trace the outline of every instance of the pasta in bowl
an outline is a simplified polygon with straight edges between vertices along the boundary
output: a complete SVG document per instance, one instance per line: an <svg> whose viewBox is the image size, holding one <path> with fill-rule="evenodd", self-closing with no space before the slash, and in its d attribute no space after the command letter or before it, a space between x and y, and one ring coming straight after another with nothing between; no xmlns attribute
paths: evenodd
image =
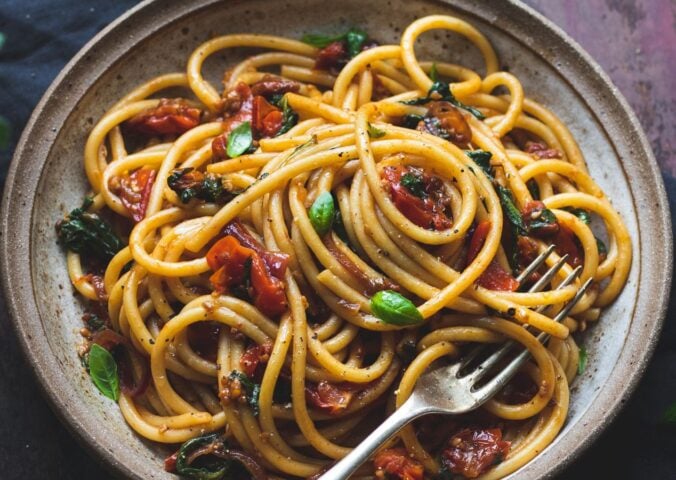
<svg viewBox="0 0 676 480"><path fill-rule="evenodd" d="M529 345L535 360L481 411L458 417L439 417L408 426L359 473L367 476L421 479L453 474L471 478L500 478L520 468L553 441L566 420L570 383L584 368L584 357L571 334L594 322L622 290L631 266L632 244L621 217L587 171L585 161L566 125L544 106L526 97L518 77L499 69L497 56L482 33L465 21L450 16L428 16L407 26L398 45L379 45L356 27L334 38L308 34L302 41L255 34L229 35L208 40L191 54L186 72L164 74L136 87L95 124L85 146L84 165L93 195L58 224L58 235L67 249L69 275L75 288L89 301L80 354L99 391L118 402L124 418L141 437L177 447L165 467L187 477L240 478L302 478L317 476L405 400L419 377L429 366L456 356L470 344L515 341ZM414 47L418 35L442 28L467 37L483 55L485 73L441 61L418 61ZM525 293L539 272L519 283L515 275L550 245L557 247L549 265L566 255L567 265L543 292ZM202 77L204 59L225 48L254 47L264 51L226 68L222 93ZM596 283L561 324L551 319L590 277ZM541 330L553 336L547 346L534 346L528 339ZM580 276L570 287L555 287L578 266ZM184 98L160 98L164 90L183 88Z"/></svg>

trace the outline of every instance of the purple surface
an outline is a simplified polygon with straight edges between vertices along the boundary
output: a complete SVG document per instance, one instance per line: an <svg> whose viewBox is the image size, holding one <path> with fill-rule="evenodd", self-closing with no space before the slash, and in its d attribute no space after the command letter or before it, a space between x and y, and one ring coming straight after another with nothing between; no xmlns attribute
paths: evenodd
<svg viewBox="0 0 676 480"><path fill-rule="evenodd" d="M558 0L525 0L529 4L552 20L581 44L607 72L638 114L664 173L673 207L676 196L676 158L674 154L676 99L676 3L670 0ZM131 0L103 1L4 0L0 9L0 29L8 38L0 54L0 113L12 124L11 145L0 152L0 183L4 180L13 145L36 103L58 72L83 44L104 26L135 3ZM0 463L3 467L0 477L10 479L102 479L110 477L76 443L59 423L42 398L14 341L5 314L0 314ZM676 469L673 447L676 442L676 429L660 426L660 417L665 408L676 400L676 324L668 319L654 359L631 402L601 439L572 467L560 478L615 478L628 479L651 478L674 478ZM0 297L0 312L6 311Z"/></svg>

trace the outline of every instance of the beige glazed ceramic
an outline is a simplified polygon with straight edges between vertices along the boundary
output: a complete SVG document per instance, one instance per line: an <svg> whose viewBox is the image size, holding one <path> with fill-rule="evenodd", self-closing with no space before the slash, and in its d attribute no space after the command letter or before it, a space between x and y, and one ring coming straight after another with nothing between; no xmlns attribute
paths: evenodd
<svg viewBox="0 0 676 480"><path fill-rule="evenodd" d="M56 242L54 224L67 211L80 204L87 188L82 166L83 143L95 120L131 87L158 74L183 70L190 51L212 35L242 32L273 33L297 38L307 31L337 32L349 25L361 25L382 43L397 41L404 27L417 17L435 13L448 13L468 20L487 35L496 48L502 64L519 76L528 95L552 109L568 124L586 156L592 175L613 201L631 232L635 255L627 285L618 300L604 312L601 321L581 338L589 353L588 370L573 384L571 410L565 427L556 440L532 462L508 478L543 478L554 475L593 440L615 415L637 383L657 339L666 306L671 279L672 241L665 193L655 161L633 113L596 64L556 27L518 2L498 2L411 0L372 1L350 0L330 3L319 0L272 1L150 0L126 14L91 41L62 72L41 101L20 140L7 182L2 204L2 279L19 339L51 404L77 438L119 476L138 479L171 478L162 468L163 449L140 439L127 427L116 406L99 394L81 367L76 352L82 307L74 298L67 274L63 252ZM419 58L439 58L480 68L478 52L455 35L429 33L418 48ZM224 68L245 53L239 50L216 55L205 64L208 76L217 84Z"/></svg>

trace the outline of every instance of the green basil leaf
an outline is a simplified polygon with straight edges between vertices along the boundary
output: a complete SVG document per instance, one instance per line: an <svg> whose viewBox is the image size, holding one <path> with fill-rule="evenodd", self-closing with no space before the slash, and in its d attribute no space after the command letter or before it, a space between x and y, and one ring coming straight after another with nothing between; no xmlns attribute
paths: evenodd
<svg viewBox="0 0 676 480"><path fill-rule="evenodd" d="M478 119L482 120L486 118L480 111L457 100L451 91L449 84L439 81L435 81L430 88L426 97L423 97L401 102L408 105L423 105L431 101L440 100L447 101L457 107L466 110Z"/></svg>
<svg viewBox="0 0 676 480"><path fill-rule="evenodd" d="M94 383L103 395L115 401L119 400L120 389L119 384L119 380L117 372L117 365L113 357L109 351L97 344L92 344L89 353L89 367L90 375Z"/></svg>
<svg viewBox="0 0 676 480"><path fill-rule="evenodd" d="M422 115L408 114L403 117L402 122L402 126L406 128L412 129L416 129L421 120L422 122L424 118Z"/></svg>
<svg viewBox="0 0 676 480"><path fill-rule="evenodd" d="M425 190L425 185L423 179L421 175L417 175L411 172L403 174L400 180L400 184L405 187L414 195L419 198L424 199L427 197L427 193Z"/></svg>
<svg viewBox="0 0 676 480"><path fill-rule="evenodd" d="M540 200L540 192L539 187L537 183L534 179L530 179L527 183L527 187L530 193L534 200Z"/></svg>
<svg viewBox="0 0 676 480"><path fill-rule="evenodd" d="M351 28L345 35L345 40L350 58L354 57L360 53L368 37L368 35L363 31L359 29L355 28Z"/></svg>
<svg viewBox="0 0 676 480"><path fill-rule="evenodd" d="M345 38L345 34L334 36L329 36L318 34L304 34L301 39L302 42L308 44L317 48L324 48L330 44L337 41L341 41Z"/></svg>
<svg viewBox="0 0 676 480"><path fill-rule="evenodd" d="M4 117L0 115L0 150L4 150L8 148L10 141L10 125L8 120Z"/></svg>
<svg viewBox="0 0 676 480"><path fill-rule="evenodd" d="M676 401L675 403L671 404L664 413L662 417L662 422L666 424L672 425L676 425Z"/></svg>
<svg viewBox="0 0 676 480"><path fill-rule="evenodd" d="M294 126L297 124L299 117L297 113L289 107L287 97L283 96L279 102L278 106L282 111L282 125L279 131L276 136L282 135L290 130Z"/></svg>
<svg viewBox="0 0 676 480"><path fill-rule="evenodd" d="M496 190L500 199L502 206L507 218L511 225L516 235L527 235L527 229L524 223L519 210L514 203L514 199L510 190L496 183Z"/></svg>
<svg viewBox="0 0 676 480"><path fill-rule="evenodd" d="M61 221L57 225L57 234L59 239L67 248L88 258L95 258L105 261L109 260L124 247L123 243L115 234L110 226L96 214L85 212L93 200L87 197L82 207L73 210Z"/></svg>
<svg viewBox="0 0 676 480"><path fill-rule="evenodd" d="M608 251L607 247L603 241L597 237L595 237L598 253L600 255L607 255Z"/></svg>
<svg viewBox="0 0 676 480"><path fill-rule="evenodd" d="M241 124L231 131L227 138L227 147L226 149L227 153L230 158L235 158L243 154L252 146L253 138L250 122L246 121Z"/></svg>
<svg viewBox="0 0 676 480"><path fill-rule="evenodd" d="M330 192L322 192L316 199L310 208L308 214L313 227L320 236L323 236L331 230L335 217L335 206L333 198Z"/></svg>
<svg viewBox="0 0 676 480"><path fill-rule="evenodd" d="M591 224L591 217L590 213L586 210L577 208L567 208L566 210L568 211L577 217L587 225Z"/></svg>
<svg viewBox="0 0 676 480"><path fill-rule="evenodd" d="M379 138L383 137L386 133L385 131L374 126L369 122L367 126L368 130L369 137L374 138Z"/></svg>
<svg viewBox="0 0 676 480"><path fill-rule="evenodd" d="M582 375L586 368L588 357L586 349L583 345L579 349L579 356L577 372L578 375Z"/></svg>
<svg viewBox="0 0 676 480"><path fill-rule="evenodd" d="M542 211L539 217L536 219L531 220L528 226L528 230L531 231L536 232L540 229L547 228L556 223L557 223L557 219L554 213L550 210L545 208Z"/></svg>
<svg viewBox="0 0 676 480"><path fill-rule="evenodd" d="M261 386L248 377L245 373L235 370L229 376L229 380L238 380L242 386L246 397L247 403L253 412L254 416L258 416L259 412L259 399Z"/></svg>
<svg viewBox="0 0 676 480"><path fill-rule="evenodd" d="M437 64L435 63L433 63L429 74L430 78L433 82L437 82L438 80L438 75Z"/></svg>
<svg viewBox="0 0 676 480"><path fill-rule="evenodd" d="M386 323L390 324L403 326L408 325L416 325L423 322L423 317L415 305L408 299L395 291L389 290L378 291L371 299L370 304L371 308L374 315Z"/></svg>
<svg viewBox="0 0 676 480"><path fill-rule="evenodd" d="M176 462L176 473L183 477L194 480L221 480L231 467L231 462L227 460L216 458L203 464L199 467L192 466L188 463L188 459L193 456L193 453L203 449L213 444L214 449L227 450L227 445L221 434L207 434L189 440L183 443L177 453ZM199 455L199 457L206 457L206 455Z"/></svg>
<svg viewBox="0 0 676 480"><path fill-rule="evenodd" d="M493 169L490 163L492 156L491 152L486 151L482 150L466 150L464 153L478 165L486 174L488 178L492 181L494 177Z"/></svg>

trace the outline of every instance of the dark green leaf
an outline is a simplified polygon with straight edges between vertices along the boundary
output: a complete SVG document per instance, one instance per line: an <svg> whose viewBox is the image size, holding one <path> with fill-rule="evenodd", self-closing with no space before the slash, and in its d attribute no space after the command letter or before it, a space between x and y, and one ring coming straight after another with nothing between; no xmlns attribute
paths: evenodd
<svg viewBox="0 0 676 480"><path fill-rule="evenodd" d="M485 119L485 117L480 111L457 100L451 91L449 84L439 81L435 81L430 88L426 97L423 97L401 102L408 105L423 105L431 101L440 100L447 101L457 107L467 111L477 118L481 120Z"/></svg>
<svg viewBox="0 0 676 480"><path fill-rule="evenodd" d="M60 240L67 248L86 257L108 261L124 246L122 242L113 232L110 226L96 214L86 212L86 208L91 204L91 199L86 199L83 207L72 210L66 218L57 224L57 233Z"/></svg>
<svg viewBox="0 0 676 480"><path fill-rule="evenodd" d="M10 138L10 125L8 121L4 116L0 116L0 150L3 150L9 148Z"/></svg>
<svg viewBox="0 0 676 480"><path fill-rule="evenodd" d="M589 212L583 209L573 208L567 208L566 210L568 211L577 217L587 225L591 224L591 216Z"/></svg>
<svg viewBox="0 0 676 480"><path fill-rule="evenodd" d="M490 152L482 150L466 150L465 154L477 164L486 174L489 180L493 180L493 169L490 163L492 156Z"/></svg>
<svg viewBox="0 0 676 480"><path fill-rule="evenodd" d="M524 223L519 210L515 205L513 196L510 190L496 183L496 190L500 199L504 212L513 229L514 233L517 235L527 235L527 229Z"/></svg>
<svg viewBox="0 0 676 480"><path fill-rule="evenodd" d="M233 295L243 300L247 301L251 301L250 287L251 289L251 272L253 257L248 257L243 264L242 283L231 288L231 291Z"/></svg>
<svg viewBox="0 0 676 480"><path fill-rule="evenodd" d="M330 192L322 192L316 199L310 208L308 213L311 224L317 233L321 236L323 236L331 230L335 217L335 206L333 197Z"/></svg>
<svg viewBox="0 0 676 480"><path fill-rule="evenodd" d="M528 227L529 231L533 231L536 232L541 229L546 229L552 225L557 223L557 219L554 213L550 210L545 208L542 211L539 217L535 219L530 220Z"/></svg>
<svg viewBox="0 0 676 480"><path fill-rule="evenodd" d="M662 422L666 424L672 425L676 425L676 403L672 403L667 409L664 413L662 418Z"/></svg>
<svg viewBox="0 0 676 480"><path fill-rule="evenodd" d="M259 411L259 399L261 386L248 377L245 373L235 370L229 376L229 380L238 380L243 387L247 402L249 406L252 410L254 415L258 417Z"/></svg>
<svg viewBox="0 0 676 480"><path fill-rule="evenodd" d="M225 192L220 176L218 176L212 173L207 173L201 185L201 188L197 196L202 199L209 202L215 202L222 198Z"/></svg>
<svg viewBox="0 0 676 480"><path fill-rule="evenodd" d="M368 37L368 35L363 31L357 28L351 28L349 31L343 34L333 36L329 36L317 34L304 34L301 41L317 48L324 48L330 44L339 41L343 41L351 58L360 53Z"/></svg>
<svg viewBox="0 0 676 480"><path fill-rule="evenodd" d="M363 31L359 29L355 28L351 28L345 35L345 40L350 58L354 57L360 53L368 37L368 35Z"/></svg>
<svg viewBox="0 0 676 480"><path fill-rule="evenodd" d="M227 153L230 158L235 158L247 152L253 143L252 131L250 122L246 121L241 124L231 131L227 138Z"/></svg>
<svg viewBox="0 0 676 480"><path fill-rule="evenodd" d="M438 72L436 63L433 63L429 74L430 78L433 82L437 82L438 80Z"/></svg>
<svg viewBox="0 0 676 480"><path fill-rule="evenodd" d="M340 208L335 208L335 215L333 225L333 229L340 239L344 242L349 245L349 238L346 231L343 220L342 214Z"/></svg>
<svg viewBox="0 0 676 480"><path fill-rule="evenodd" d="M216 202L224 200L226 196L229 192L224 189L221 176L211 173L203 174L194 170L192 167L173 170L167 180L168 186L179 195L182 203L187 203L194 198L196 198L210 202Z"/></svg>
<svg viewBox="0 0 676 480"><path fill-rule="evenodd" d="M603 241L597 237L595 237L597 246L598 254L601 255L607 255L608 251L607 247Z"/></svg>
<svg viewBox="0 0 676 480"><path fill-rule="evenodd" d="M299 118L298 114L289 107L287 97L283 96L279 102L278 105L282 112L282 125L277 135L278 136L288 132L291 128L297 124Z"/></svg>
<svg viewBox="0 0 676 480"><path fill-rule="evenodd" d="M89 367L90 375L94 383L103 395L115 401L119 399L120 390L119 385L119 381L117 371L117 365L113 357L108 350L96 344L92 344L89 353Z"/></svg>
<svg viewBox="0 0 676 480"><path fill-rule="evenodd" d="M219 434L209 434L191 439L182 444L177 454L176 463L176 473L183 477L194 480L221 480L231 467L231 462L227 460L218 458L213 458L209 461L200 458L200 467L192 466L188 463L195 453L201 450L206 451L227 450L227 445L223 437ZM198 455L198 457L207 457L207 455ZM205 448L210 446L213 448Z"/></svg>
<svg viewBox="0 0 676 480"><path fill-rule="evenodd" d="M374 138L379 138L383 137L386 133L385 131L378 128L374 126L369 122L368 125L368 131L369 137Z"/></svg>
<svg viewBox="0 0 676 480"><path fill-rule="evenodd" d="M412 129L416 129L419 123L423 121L424 117L420 115L410 114L404 116L402 120L402 126L406 128Z"/></svg>
<svg viewBox="0 0 676 480"><path fill-rule="evenodd" d="M411 172L403 174L400 180L400 184L405 187L414 195L419 198L423 199L427 197L427 193L425 190L425 185L422 176Z"/></svg>
<svg viewBox="0 0 676 480"><path fill-rule="evenodd" d="M588 357L586 349L583 345L579 349L579 356L577 373L578 375L582 375L585 370L587 363Z"/></svg>
<svg viewBox="0 0 676 480"><path fill-rule="evenodd" d="M370 304L371 308L374 315L386 323L403 326L408 325L415 325L423 322L423 317L415 305L409 299L394 291L390 290L378 291L371 299Z"/></svg>
<svg viewBox="0 0 676 480"><path fill-rule="evenodd" d="M87 327L91 331L97 331L103 329L105 326L105 320L101 318L95 314L85 314L85 320Z"/></svg>
<svg viewBox="0 0 676 480"><path fill-rule="evenodd" d="M527 183L527 187L530 193L534 200L540 200L540 194L539 187L537 183L534 179L530 179Z"/></svg>

